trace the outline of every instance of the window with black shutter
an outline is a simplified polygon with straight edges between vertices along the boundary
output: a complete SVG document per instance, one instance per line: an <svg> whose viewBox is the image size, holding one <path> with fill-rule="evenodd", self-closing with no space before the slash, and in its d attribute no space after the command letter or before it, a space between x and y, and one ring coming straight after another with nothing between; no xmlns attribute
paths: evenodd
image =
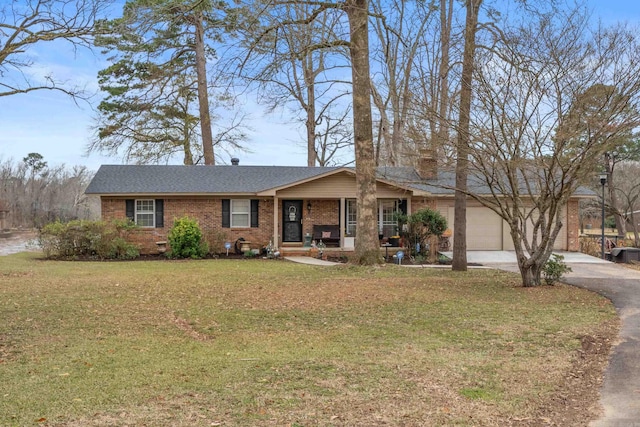
<svg viewBox="0 0 640 427"><path fill-rule="evenodd" d="M164 210L163 208L164 204L162 199L125 199L125 213L126 217L140 227L154 228L152 227L163 227L164 221Z"/></svg>
<svg viewBox="0 0 640 427"><path fill-rule="evenodd" d="M133 199L127 199L126 201L125 199L125 204L126 218L134 222L135 222L135 200Z"/></svg>
<svg viewBox="0 0 640 427"><path fill-rule="evenodd" d="M259 200L253 199L222 199L222 228L236 228L259 227Z"/></svg>
<svg viewBox="0 0 640 427"><path fill-rule="evenodd" d="M259 225L259 221L258 214L259 210L258 206L259 204L259 200L255 200L251 200L251 227L255 228L260 226Z"/></svg>
<svg viewBox="0 0 640 427"><path fill-rule="evenodd" d="M230 199L222 199L222 227L225 228L230 228L231 224L230 217Z"/></svg>
<svg viewBox="0 0 640 427"><path fill-rule="evenodd" d="M155 202L155 227L158 228L163 228L164 226L164 200L162 199L156 199Z"/></svg>

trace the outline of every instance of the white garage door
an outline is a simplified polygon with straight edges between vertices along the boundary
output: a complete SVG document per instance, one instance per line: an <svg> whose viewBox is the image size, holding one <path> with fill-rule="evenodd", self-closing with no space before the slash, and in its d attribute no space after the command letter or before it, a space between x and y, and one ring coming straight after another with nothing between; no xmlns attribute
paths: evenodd
<svg viewBox="0 0 640 427"><path fill-rule="evenodd" d="M467 207L467 246L468 250L514 250L513 244L507 223L503 221L496 213L485 207ZM563 208L561 212L563 220L563 228L558 235L553 249L560 250L567 250L566 208ZM453 230L454 218L454 206L439 206L438 211L447 218L449 228ZM528 227L528 235L532 234L531 227ZM450 242L453 243L453 237Z"/></svg>
<svg viewBox="0 0 640 427"><path fill-rule="evenodd" d="M496 213L485 207L467 207L467 250L502 250L502 219Z"/></svg>
<svg viewBox="0 0 640 427"><path fill-rule="evenodd" d="M482 207L467 207L467 250L472 251L498 251L502 249L502 219L494 212L490 209ZM450 227L453 231L453 220L455 210L453 206L449 206L447 210L447 221ZM453 238L451 242L453 245Z"/></svg>
<svg viewBox="0 0 640 427"><path fill-rule="evenodd" d="M484 207L467 207L467 250L502 250L502 224L503 222L499 216L489 209ZM438 209L441 214L447 218L448 226L452 231L454 228L454 216L455 208L452 206L439 206ZM451 248L453 244L453 237L451 237Z"/></svg>

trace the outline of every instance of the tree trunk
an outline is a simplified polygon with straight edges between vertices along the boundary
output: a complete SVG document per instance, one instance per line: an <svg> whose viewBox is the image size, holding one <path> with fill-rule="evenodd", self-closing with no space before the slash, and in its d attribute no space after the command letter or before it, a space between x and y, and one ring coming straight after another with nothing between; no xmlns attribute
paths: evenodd
<svg viewBox="0 0 640 427"><path fill-rule="evenodd" d="M467 271L466 240L466 210L469 145L470 137L469 133L472 90L472 81L474 65L475 45L475 40L478 18L478 13L482 0L467 0L466 8L465 39L461 80L460 105L457 143L456 178L454 225L454 237L452 271Z"/></svg>
<svg viewBox="0 0 640 427"><path fill-rule="evenodd" d="M612 172L608 177L608 188L612 211L614 216L617 232L618 230L618 236L623 236L623 239L626 235L626 221L621 213L619 208L619 204L613 180L614 176Z"/></svg>
<svg viewBox="0 0 640 427"><path fill-rule="evenodd" d="M312 67L313 69L313 59L309 53L303 60L303 71L307 94L306 116L307 146L307 166L312 167L316 166L317 153L315 145L316 130L315 91L315 87Z"/></svg>
<svg viewBox="0 0 640 427"><path fill-rule="evenodd" d="M632 225L632 228L634 236L634 246L636 247L640 247L640 235L638 231L638 227L632 209L630 216L630 221Z"/></svg>
<svg viewBox="0 0 640 427"><path fill-rule="evenodd" d="M519 264L523 285L523 287L532 287L537 286L541 284L541 272L542 266L537 263Z"/></svg>
<svg viewBox="0 0 640 427"><path fill-rule="evenodd" d="M183 129L183 142L184 162L183 160L184 165L193 165L193 155L191 149L191 142L190 127L187 120L185 121Z"/></svg>
<svg viewBox="0 0 640 427"><path fill-rule="evenodd" d="M396 162L395 147L391 141L392 137L390 122L388 116L385 103L377 89L372 84L371 89L371 93L373 101L380 115L380 124L378 138L382 141L382 145L379 142L376 159L376 165L380 165L380 150L384 148L384 166L396 166Z"/></svg>
<svg viewBox="0 0 640 427"><path fill-rule="evenodd" d="M436 154L447 141L449 134L448 116L449 106L449 79L448 79L450 67L449 61L452 18L453 12L453 0L441 1L440 7L441 43L441 62L439 66L438 77L438 98L437 121L438 125L437 129L435 146L431 146Z"/></svg>
<svg viewBox="0 0 640 427"><path fill-rule="evenodd" d="M368 32L368 0L348 0L345 5L345 9L349 22L351 34L350 52L352 67L353 105L355 154L357 193L357 217L356 256L359 263L369 265L381 262L382 258L379 251L379 247L376 212L377 202L375 168L373 145L369 59Z"/></svg>
<svg viewBox="0 0 640 427"><path fill-rule="evenodd" d="M199 104L199 112L203 147L204 161L205 165L215 165L215 160L209 108L206 68L206 60L204 46L204 38L203 17L201 12L195 13L195 52L197 79L197 88Z"/></svg>

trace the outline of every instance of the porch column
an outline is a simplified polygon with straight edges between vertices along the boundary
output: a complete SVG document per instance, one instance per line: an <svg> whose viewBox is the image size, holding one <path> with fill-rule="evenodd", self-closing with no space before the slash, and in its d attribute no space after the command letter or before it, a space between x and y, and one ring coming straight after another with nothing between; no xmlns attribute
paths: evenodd
<svg viewBox="0 0 640 427"><path fill-rule="evenodd" d="M273 212L274 215L273 220L273 242L274 246L279 248L280 243L279 238L279 220L278 222L279 214L279 198L276 196L274 196L273 201L274 205Z"/></svg>
<svg viewBox="0 0 640 427"><path fill-rule="evenodd" d="M344 242L346 225L345 204L345 199L343 196L340 200L339 215L340 215L339 220L339 224L341 224L340 231L340 247L344 249Z"/></svg>

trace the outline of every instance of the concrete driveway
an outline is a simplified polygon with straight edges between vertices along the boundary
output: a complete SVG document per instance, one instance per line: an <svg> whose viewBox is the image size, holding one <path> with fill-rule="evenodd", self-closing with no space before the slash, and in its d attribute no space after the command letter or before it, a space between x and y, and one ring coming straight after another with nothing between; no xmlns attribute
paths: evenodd
<svg viewBox="0 0 640 427"><path fill-rule="evenodd" d="M640 427L640 271L632 270L620 265L578 253L558 252L565 256L565 262L574 270L565 276L564 282L596 292L610 299L616 308L621 318L622 326L618 342L614 347L601 392L601 403L604 408L604 416L590 424L594 427ZM468 261L508 271L518 272L514 253L501 251L473 251L468 253Z"/></svg>

